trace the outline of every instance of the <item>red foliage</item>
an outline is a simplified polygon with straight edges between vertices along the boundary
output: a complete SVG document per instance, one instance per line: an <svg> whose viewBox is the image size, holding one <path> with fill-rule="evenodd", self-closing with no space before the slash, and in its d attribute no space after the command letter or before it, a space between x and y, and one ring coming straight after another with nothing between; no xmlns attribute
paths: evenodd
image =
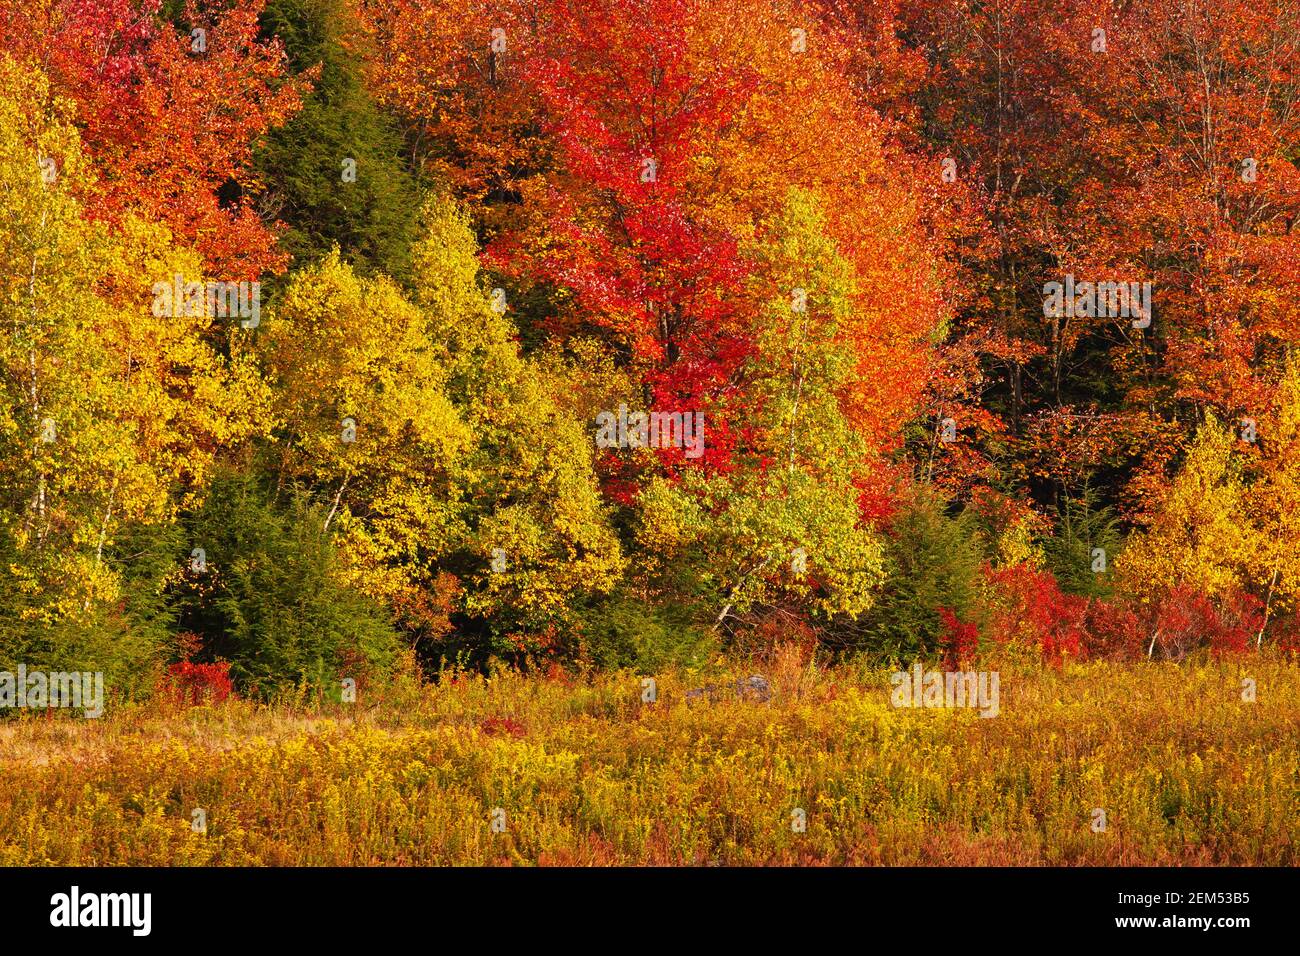
<svg viewBox="0 0 1300 956"><path fill-rule="evenodd" d="M551 331L562 335L571 325L604 327L626 343L650 393L652 407L700 410L709 414L709 437L702 465L726 465L731 438L716 400L749 353L738 328L737 303L744 273L735 241L727 229L692 204L690 176L702 150L734 118L753 85L752 66L723 60L712 61L710 83L700 83L690 3L659 4L651 17L638 5L614 3L596 13L554 0L554 18L542 44L520 67L545 117L543 124L560 166L532 197L538 213L533 232L501 235L488 249L484 260L529 280L555 283L567 289L578 311L554 321ZM680 451L665 449L661 456L671 465L682 465Z"/></svg>
<svg viewBox="0 0 1300 956"><path fill-rule="evenodd" d="M1085 624L1089 604L1088 599L1063 593L1052 574L1021 564L997 570L988 569L986 574L1000 596L1000 606L995 618L994 633L999 639L1025 642L1038 648L1046 661L1059 667L1067 657L1078 658L1085 656L1087 630Z"/></svg>
<svg viewBox="0 0 1300 956"><path fill-rule="evenodd" d="M285 262L250 200L246 170L255 138L293 113L299 106L300 83L285 80L285 55L280 41L259 39L260 0L240 0L231 5L189 0L181 15L187 24L206 31L203 52L196 52L191 34L168 21L158 0L62 0L38 4L0 0L0 51L40 64L57 93L74 100L83 143L101 178L93 196L86 197L94 214L113 222L131 210L165 223L179 240L201 251L209 268L226 280L256 279L263 270L278 270Z"/></svg>
<svg viewBox="0 0 1300 956"><path fill-rule="evenodd" d="M1166 658L1180 659L1196 648L1207 645L1216 657L1247 653L1263 623L1262 603L1253 596L1240 591L1228 593L1216 603L1208 597L1187 587L1177 587L1167 591L1153 609L1151 627L1156 649Z"/></svg>
<svg viewBox="0 0 1300 956"><path fill-rule="evenodd" d="M1263 623L1262 603L1254 596L1238 591L1214 598L1186 587L1172 588L1147 605L1120 599L1107 600L1064 594L1051 574L1019 565L985 572L996 593L992 635L999 640L1021 642L1039 648L1045 660L1058 667L1067 657L1134 661L1150 657L1179 660L1198 648L1207 647L1215 657L1248 653Z"/></svg>
<svg viewBox="0 0 1300 956"><path fill-rule="evenodd" d="M168 669L168 692L179 705L189 704L195 706L208 702L219 703L233 696L233 687L229 672L230 665L227 661L201 665L187 661L171 665Z"/></svg>
<svg viewBox="0 0 1300 956"><path fill-rule="evenodd" d="M873 473L855 480L855 487L859 489L858 504L859 516L864 525L874 528L886 528L899 511L902 490L910 484L911 476L907 470L894 463L882 462L876 466Z"/></svg>
<svg viewBox="0 0 1300 956"><path fill-rule="evenodd" d="M1138 659L1145 656L1150 633L1142 618L1130 603L1093 600L1088 603L1085 632L1085 651L1088 658L1120 661Z"/></svg>
<svg viewBox="0 0 1300 956"><path fill-rule="evenodd" d="M959 620L952 609L940 607L938 611L942 625L940 644L944 653L945 670L953 671L962 670L973 658L978 648L978 629L974 623L965 623Z"/></svg>
<svg viewBox="0 0 1300 956"><path fill-rule="evenodd" d="M575 674L559 660L553 660L546 664L545 673L546 679L560 684L566 687L572 687L575 683Z"/></svg>
<svg viewBox="0 0 1300 956"><path fill-rule="evenodd" d="M1300 614L1292 614L1276 622L1273 629L1275 646L1286 655L1300 657Z"/></svg>
<svg viewBox="0 0 1300 956"><path fill-rule="evenodd" d="M1241 591L1234 591L1221 600L1219 607L1219 627L1210 633L1210 649L1216 657L1240 655L1248 653L1264 625L1263 602L1251 594Z"/></svg>
<svg viewBox="0 0 1300 956"><path fill-rule="evenodd" d="M553 661L560 650L560 634L555 625L551 624L538 631L516 631L508 633L505 638L518 661L532 661L543 664Z"/></svg>
<svg viewBox="0 0 1300 956"><path fill-rule="evenodd" d="M793 185L816 194L826 213L825 232L856 270L854 314L838 333L858 372L841 397L844 411L873 454L899 446L899 423L916 415L934 360L933 335L946 313L918 207L927 204L901 157L886 154L880 120L856 99L851 84L833 68L850 54L831 34L818 34L818 67L787 53L792 23L805 22L806 12L791 2L678 0L649 4L639 0L544 0L518 24L517 50L498 91L492 85L448 110L465 114L452 124L458 153L485 157L478 133L506 86L527 103L544 156L512 165L540 173L512 183L519 197L501 228L491 228L483 263L522 287L564 290L541 329L553 339L596 333L614 343L652 408L691 410L705 414L709 439L698 462L672 447L659 449L657 467L669 476L690 467L726 473L754 446L750 428L757 396L750 391L744 371L755 350L756 301L772 295L747 247L777 219ZM609 454L598 464L605 492L616 501L630 501L647 465ZM425 74L412 76L396 61L382 71L391 94L424 88L428 76L455 75L459 51ZM399 1L369 14L402 34L401 19L421 18L425 4ZM864 488L863 521L879 521L889 512L880 490ZM459 17L446 17L441 36L459 34ZM501 211L482 210L486 223ZM432 43L453 49L462 41Z"/></svg>

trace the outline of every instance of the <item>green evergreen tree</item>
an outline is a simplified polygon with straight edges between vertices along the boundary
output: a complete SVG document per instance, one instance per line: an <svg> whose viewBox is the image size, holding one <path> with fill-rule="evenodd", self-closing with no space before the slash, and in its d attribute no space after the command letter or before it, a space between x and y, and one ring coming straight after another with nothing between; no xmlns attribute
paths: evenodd
<svg viewBox="0 0 1300 956"><path fill-rule="evenodd" d="M409 247L418 235L419 189L404 161L402 134L397 122L377 105L365 86L360 33L352 28L348 6L341 0L270 0L262 16L263 32L283 40L293 69L299 75L315 70L312 91L304 98L303 109L285 125L267 134L254 157L256 173L267 188L264 213L289 226L281 244L300 263L320 259L335 243L361 274L382 272L400 280L407 276Z"/></svg>
<svg viewBox="0 0 1300 956"><path fill-rule="evenodd" d="M387 609L340 580L336 572L337 554L332 537L321 532L325 508L300 494L280 503L252 476L233 472L217 477L203 506L184 516L186 544L199 541L203 550L201 563L195 562L193 548L184 557L186 570L174 590L180 630L199 635L202 658L228 660L239 690L265 695L299 684L326 690L338 689L342 678L387 678L397 664L403 646Z"/></svg>
<svg viewBox="0 0 1300 956"><path fill-rule="evenodd" d="M871 609L860 622L837 621L830 630L828 644L848 650L860 650L876 656L907 662L939 651L943 629L939 609L951 609L961 621L971 621L978 613L979 581L983 555L975 519L969 510L950 516L946 501L936 493L922 485L914 498L892 519L885 540L885 581Z"/></svg>
<svg viewBox="0 0 1300 956"><path fill-rule="evenodd" d="M1105 598L1110 596L1113 564L1123 545L1123 535L1111 508L1099 506L1099 494L1089 486L1079 497L1065 499L1061 507L1057 534L1045 541L1043 549L1049 568L1065 593L1084 596Z"/></svg>

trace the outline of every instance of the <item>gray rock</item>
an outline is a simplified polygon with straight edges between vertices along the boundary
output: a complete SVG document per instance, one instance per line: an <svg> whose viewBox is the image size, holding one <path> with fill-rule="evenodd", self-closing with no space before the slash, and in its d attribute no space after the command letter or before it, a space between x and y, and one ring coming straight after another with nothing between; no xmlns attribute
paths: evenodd
<svg viewBox="0 0 1300 956"><path fill-rule="evenodd" d="M766 678L758 675L753 675L746 679L738 680L731 686L737 696L744 700L751 700L765 703L770 702L772 695L770 683ZM687 701L706 699L710 704L717 701L719 694L719 687L714 684L709 684L702 687L688 690L684 696Z"/></svg>
<svg viewBox="0 0 1300 956"><path fill-rule="evenodd" d="M772 694L770 683L767 679L759 675L752 675L746 680L736 681L736 689L739 696L763 702L770 702Z"/></svg>

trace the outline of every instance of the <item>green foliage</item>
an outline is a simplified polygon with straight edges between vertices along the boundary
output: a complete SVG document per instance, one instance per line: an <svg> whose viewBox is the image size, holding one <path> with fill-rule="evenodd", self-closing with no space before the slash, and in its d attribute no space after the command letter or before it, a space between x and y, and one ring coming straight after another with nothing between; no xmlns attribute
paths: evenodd
<svg viewBox="0 0 1300 956"><path fill-rule="evenodd" d="M261 17L263 33L283 40L294 72L319 70L301 111L283 126L272 130L260 143L254 162L257 175L269 189L263 200L269 212L289 226L280 243L299 263L315 261L335 246L364 274L382 272L400 280L408 275L410 246L418 234L419 188L404 162L402 135L396 122L382 111L366 89L358 46L362 39L351 27L351 14L343 0L270 0ZM355 161L355 181L344 181L344 161Z"/></svg>
<svg viewBox="0 0 1300 956"><path fill-rule="evenodd" d="M1092 489L1086 487L1081 497L1065 499L1061 507L1057 533L1044 543L1043 550L1048 567L1065 593L1083 596L1105 598L1112 593L1112 567L1123 546L1123 534L1111 508L1098 505L1098 494ZM1096 548L1104 551L1104 570L1100 570L1103 556L1095 554Z"/></svg>
<svg viewBox="0 0 1300 956"><path fill-rule="evenodd" d="M171 642L174 617L164 598L164 582L175 570L176 528L167 526L139 527L120 537L117 545L106 554L106 565L118 573L118 602L89 602L82 614L49 618L22 573L21 556L10 534L0 525L0 671L15 672L21 663L29 670L103 672L106 694L113 699L133 699L146 696L159 664L164 660Z"/></svg>
<svg viewBox="0 0 1300 956"><path fill-rule="evenodd" d="M938 608L950 608L962 621L970 621L977 610L982 552L975 520L968 510L950 516L944 499L924 487L893 519L885 541L885 582L860 628L839 626L831 640L874 655L906 661L937 652L942 631Z"/></svg>
<svg viewBox="0 0 1300 956"><path fill-rule="evenodd" d="M298 684L333 691L344 677L360 679L390 675L400 654L400 639L385 608L339 581L334 574L336 558L332 539L322 531L327 509L299 495L278 503L249 476L224 475L216 479L204 505L184 517L186 542L205 551L206 569L198 572L189 566L175 590L180 627L201 637L204 658L230 660L232 675L241 691L266 694Z"/></svg>
<svg viewBox="0 0 1300 956"><path fill-rule="evenodd" d="M704 664L718 648L717 638L712 632L693 621L690 609L679 604L653 604L644 597L620 588L612 594L581 609L573 648L568 648L576 656L603 669L630 668L642 673L654 673L675 665L694 667Z"/></svg>

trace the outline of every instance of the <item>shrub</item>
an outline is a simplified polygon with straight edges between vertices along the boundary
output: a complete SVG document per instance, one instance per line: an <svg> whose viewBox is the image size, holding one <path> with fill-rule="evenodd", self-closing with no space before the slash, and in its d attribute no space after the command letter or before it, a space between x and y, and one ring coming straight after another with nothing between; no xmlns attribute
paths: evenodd
<svg viewBox="0 0 1300 956"><path fill-rule="evenodd" d="M890 521L885 538L885 580L872 606L858 623L837 618L828 629L828 644L904 660L935 653L940 647L943 624L939 608L946 608L963 620L972 620L977 610L982 551L973 517L966 511L950 517L943 500L924 488Z"/></svg>
<svg viewBox="0 0 1300 956"><path fill-rule="evenodd" d="M1057 667L1067 658L1095 658L1111 660L1138 660L1157 657L1179 661L1197 649L1206 649L1216 657L1246 653L1263 623L1262 602L1245 592L1231 590L1215 600L1186 585L1165 590L1146 603L1133 599L1106 599L1065 593L1051 574L1022 565L986 572L990 587L990 631L999 641L1037 648L1043 659Z"/></svg>
<svg viewBox="0 0 1300 956"><path fill-rule="evenodd" d="M1151 616L1152 644L1147 652L1153 657L1156 650L1166 659L1181 660L1194 650L1207 647L1216 657L1246 653L1263 623L1262 603L1255 597L1239 590L1228 591L1216 601L1189 586L1180 586L1164 591L1152 607Z"/></svg>
<svg viewBox="0 0 1300 956"><path fill-rule="evenodd" d="M945 668L950 671L962 670L966 664L972 660L978 648L978 630L975 624L961 622L950 608L939 608L939 614L943 629L940 640L944 655Z"/></svg>
<svg viewBox="0 0 1300 956"><path fill-rule="evenodd" d="M326 510L298 495L283 505L276 502L251 478L235 475L217 477L203 506L184 520L190 541L205 551L206 569L186 571L176 591L181 626L199 636L203 661L227 660L236 685L246 692L265 695L293 686L335 690L341 678L383 677L394 669L402 643L387 610L374 600L340 583L334 575L335 553L331 539L323 530Z"/></svg>
<svg viewBox="0 0 1300 956"><path fill-rule="evenodd" d="M1130 601L1091 600L1088 604L1085 626L1083 630L1084 650L1086 656L1093 659L1115 661L1137 660L1146 656L1146 643L1149 639L1150 633L1142 617Z"/></svg>
<svg viewBox="0 0 1300 956"><path fill-rule="evenodd" d="M1271 639L1284 656L1300 656L1300 613L1292 613L1283 617L1276 618L1271 628Z"/></svg>
<svg viewBox="0 0 1300 956"><path fill-rule="evenodd" d="M766 662L788 659L790 655L806 663L814 658L819 639L818 629L798 607L777 606L756 615L752 625L733 629L726 649L732 656Z"/></svg>
<svg viewBox="0 0 1300 956"><path fill-rule="evenodd" d="M190 704L196 706L207 702L218 703L226 700L233 694L233 685L229 673L230 665L227 661L201 665L186 661L171 665L167 672L167 683L168 695L178 704Z"/></svg>
<svg viewBox="0 0 1300 956"><path fill-rule="evenodd" d="M702 663L718 650L718 642L714 635L694 622L685 608L669 605L654 605L620 588L607 599L592 603L583 610L574 638L576 646L568 649L574 656L602 668L630 668L643 673L653 673L674 664L692 667Z"/></svg>
<svg viewBox="0 0 1300 956"><path fill-rule="evenodd" d="M999 569L986 569L986 579L990 585L990 631L998 640L1035 649L1046 662L1059 667L1066 658L1081 658L1085 653L1089 599L1064 593L1052 573L1021 564Z"/></svg>

